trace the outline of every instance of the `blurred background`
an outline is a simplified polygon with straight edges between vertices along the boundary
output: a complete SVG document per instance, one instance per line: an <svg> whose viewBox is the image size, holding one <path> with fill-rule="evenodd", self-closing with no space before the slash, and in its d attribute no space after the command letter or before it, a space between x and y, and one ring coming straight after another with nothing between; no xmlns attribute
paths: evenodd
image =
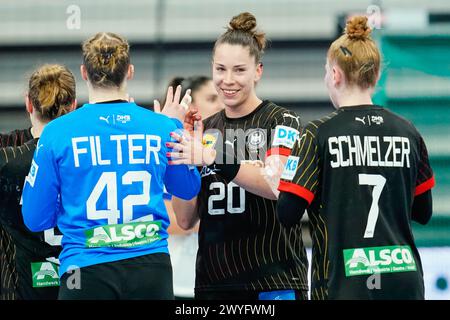
<svg viewBox="0 0 450 320"><path fill-rule="evenodd" d="M75 73L79 106L87 101L87 91L78 71L81 61L81 42L99 31L115 32L127 37L131 45L131 57L136 70L135 79L129 83L130 94L138 104L150 107L154 98L160 99L164 94L168 81L175 76L210 75L211 50L215 40L223 31L231 17L243 11L249 11L256 15L260 27L271 41L264 57L264 76L258 87L258 95L301 113L304 122L320 117L332 111L323 81L326 52L330 44L342 31L346 18L354 14L367 14L374 31L373 36L379 42L383 56L383 72L374 100L411 120L423 135L428 147L432 166L435 172L437 185L433 190L434 202L434 216L427 226L414 225L414 234L421 252L425 272L426 296L431 299L450 299L450 24L450 0L396 0L380 1L358 0L138 0L73 0L69 1L37 0L1 0L0 6L0 132L30 126L24 107L24 96L27 86L27 80L34 68L43 63L63 63Z"/></svg>

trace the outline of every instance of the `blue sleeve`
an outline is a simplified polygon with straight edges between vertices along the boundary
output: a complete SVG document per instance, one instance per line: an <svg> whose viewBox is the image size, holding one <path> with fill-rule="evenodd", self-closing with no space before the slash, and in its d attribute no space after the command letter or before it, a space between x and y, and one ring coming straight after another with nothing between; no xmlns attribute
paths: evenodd
<svg viewBox="0 0 450 320"><path fill-rule="evenodd" d="M164 181L168 193L185 200L189 200L196 196L200 190L201 184L201 180L200 175L198 171L195 167L184 165L169 165L166 170ZM182 129L183 125L181 121L175 118L171 118L175 125L177 129Z"/></svg>
<svg viewBox="0 0 450 320"><path fill-rule="evenodd" d="M187 165L169 165L166 170L164 179L164 183L169 193L177 197L185 200L189 200L196 196L199 193L201 185L201 180L200 175L195 166L190 169Z"/></svg>
<svg viewBox="0 0 450 320"><path fill-rule="evenodd" d="M37 144L37 146L28 176L26 178L22 198L23 196L22 211L25 225L33 232L43 231L52 228L56 226L56 221L59 205L59 197L60 185L58 172L56 163L51 146L51 138L46 135L46 129L43 133Z"/></svg>
<svg viewBox="0 0 450 320"><path fill-rule="evenodd" d="M170 118L170 120L172 120L175 125L177 129L181 129L185 128L183 126L183 124L179 119L175 118Z"/></svg>

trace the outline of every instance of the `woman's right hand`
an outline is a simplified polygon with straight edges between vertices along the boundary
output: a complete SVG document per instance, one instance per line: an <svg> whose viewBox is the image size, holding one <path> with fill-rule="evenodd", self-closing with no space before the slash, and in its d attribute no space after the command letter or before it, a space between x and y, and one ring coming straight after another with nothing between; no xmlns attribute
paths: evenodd
<svg viewBox="0 0 450 320"><path fill-rule="evenodd" d="M211 165L216 160L216 150L212 147L203 145L203 125L201 121L199 121L194 128L193 134L185 130L182 134L173 131L170 136L176 141L166 143L167 147L173 149L166 155L170 158L169 164L173 165L186 164L188 165L205 166Z"/></svg>
<svg viewBox="0 0 450 320"><path fill-rule="evenodd" d="M180 85L176 87L175 93L173 92L173 88L171 85L168 89L166 97L166 101L163 109L161 112L160 104L156 99L154 102L154 112L161 113L169 117L179 119L183 123L184 123L186 115L189 109L189 104L191 103L192 99L190 95L191 91L190 89L187 90L182 100L180 102L181 93L182 89Z"/></svg>

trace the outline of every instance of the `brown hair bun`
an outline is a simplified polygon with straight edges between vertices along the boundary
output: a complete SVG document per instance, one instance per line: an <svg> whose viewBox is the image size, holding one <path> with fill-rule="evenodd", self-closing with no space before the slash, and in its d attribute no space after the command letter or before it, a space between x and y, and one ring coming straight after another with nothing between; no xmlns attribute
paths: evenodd
<svg viewBox="0 0 450 320"><path fill-rule="evenodd" d="M370 38L371 30L369 26L368 25L368 18L364 16L356 16L354 17L349 19L346 24L345 33L351 41L352 40L365 40L369 38Z"/></svg>
<svg viewBox="0 0 450 320"><path fill-rule="evenodd" d="M254 33L254 29L256 28L257 24L255 16L248 12L243 12L238 15L233 17L230 22L229 24L231 29L234 30L240 30L246 32Z"/></svg>
<svg viewBox="0 0 450 320"><path fill-rule="evenodd" d="M257 30L257 22L255 16L247 11L233 17L230 21L226 32L216 41L215 48L218 44L222 43L239 44L245 47L250 47L251 56L255 56L257 62L259 62L266 47L267 39L266 41L265 33Z"/></svg>
<svg viewBox="0 0 450 320"><path fill-rule="evenodd" d="M120 87L126 76L130 62L129 45L126 39L117 34L108 32L101 32L83 42L82 46L83 54L83 62L87 70L88 77L92 84L97 87Z"/></svg>

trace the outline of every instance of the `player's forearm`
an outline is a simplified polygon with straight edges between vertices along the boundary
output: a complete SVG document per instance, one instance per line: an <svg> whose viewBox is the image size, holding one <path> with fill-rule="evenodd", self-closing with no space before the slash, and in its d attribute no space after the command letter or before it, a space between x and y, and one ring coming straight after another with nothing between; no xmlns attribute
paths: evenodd
<svg viewBox="0 0 450 320"><path fill-rule="evenodd" d="M198 232L198 223L194 228L187 230L182 229L178 224L176 220L176 217L174 212L173 205L171 200L165 200L166 209L169 216L170 222L170 224L167 231L171 235L188 235L192 233L193 232Z"/></svg>
<svg viewBox="0 0 450 320"><path fill-rule="evenodd" d="M277 200L279 194L278 187L279 183L287 157L278 155L272 155L265 159L264 167L262 168L258 166L249 164L242 164L237 175L233 181L248 191L263 197L273 200Z"/></svg>
<svg viewBox="0 0 450 320"><path fill-rule="evenodd" d="M239 171L233 181L235 183L247 191L262 197L273 200L276 200L278 195L271 187L269 183L265 177L263 173L263 168L250 164L241 164Z"/></svg>
<svg viewBox="0 0 450 320"><path fill-rule="evenodd" d="M277 204L277 218L284 227L290 228L300 223L301 219L308 204L306 200L300 197L288 192L281 192L278 199Z"/></svg>
<svg viewBox="0 0 450 320"><path fill-rule="evenodd" d="M177 197L173 196L172 200L172 204L178 226L184 230L188 230L192 228L196 225L199 220L197 209L197 196L190 200L184 200Z"/></svg>
<svg viewBox="0 0 450 320"><path fill-rule="evenodd" d="M427 224L431 218L432 214L432 197L431 190L430 190L417 196L414 199L412 210L412 219L417 222L423 225Z"/></svg>

